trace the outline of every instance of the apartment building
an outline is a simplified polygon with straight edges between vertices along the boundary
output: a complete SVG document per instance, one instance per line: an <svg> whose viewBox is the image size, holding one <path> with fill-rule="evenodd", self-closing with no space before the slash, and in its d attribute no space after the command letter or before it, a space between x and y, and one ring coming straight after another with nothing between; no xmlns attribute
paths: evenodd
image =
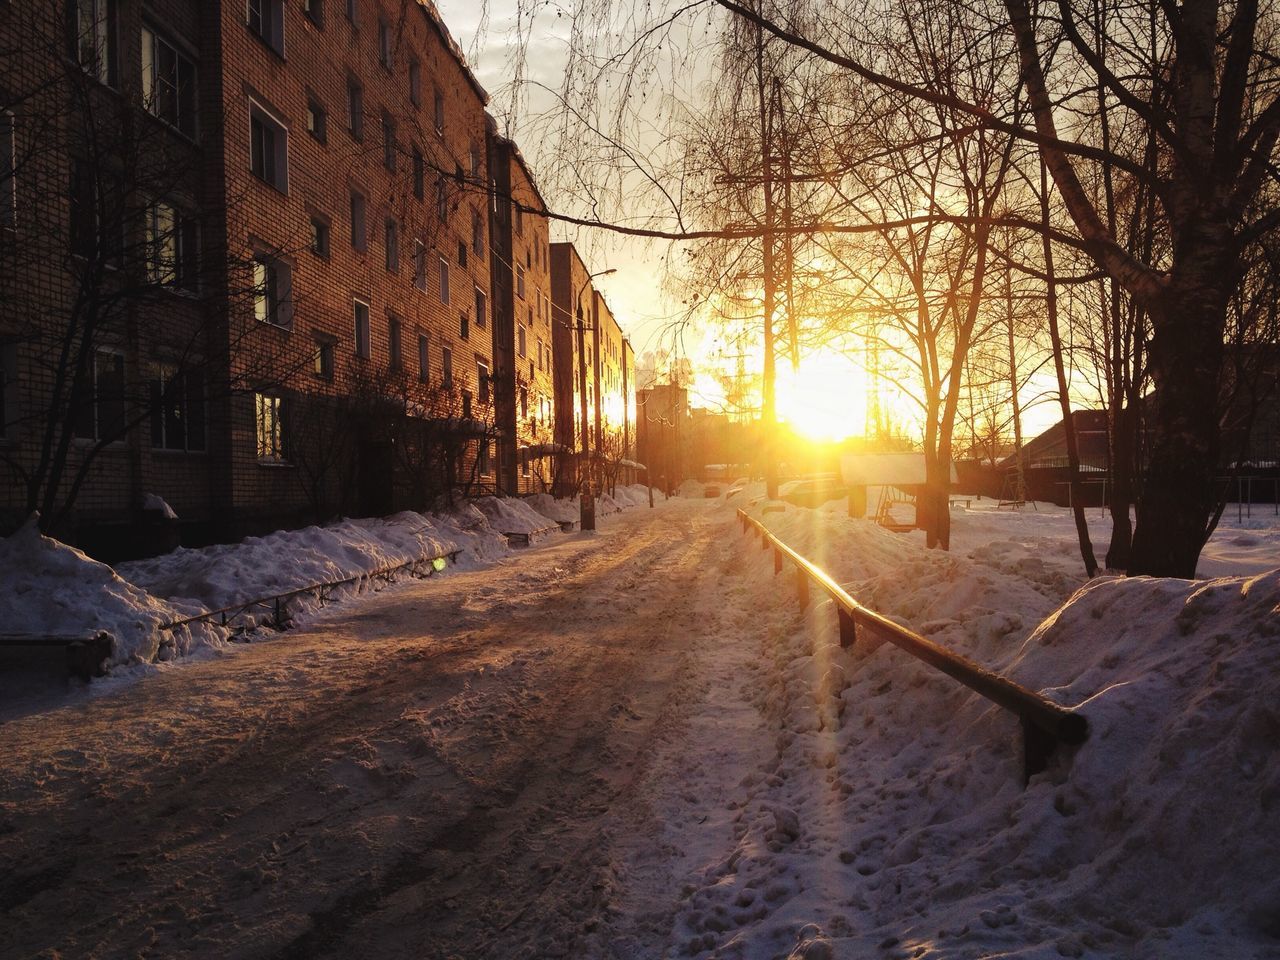
<svg viewBox="0 0 1280 960"><path fill-rule="evenodd" d="M0 522L12 527L32 507L57 514L59 534L95 545L116 529L136 539L139 519L163 515L162 498L182 518L192 543L347 513L374 513L425 503L440 491L492 489L496 482L485 95L429 0L248 0L244 3L12 0L0 10L0 339ZM104 553L127 553L138 546L116 544Z"/></svg>
<svg viewBox="0 0 1280 960"><path fill-rule="evenodd" d="M532 174L516 144L498 134L495 122L489 121L489 166L492 185L490 220L496 415L498 431L498 490L508 495L552 490L556 473L563 463L562 448L556 446L554 432L555 403L549 226L546 218L533 212L546 209Z"/></svg>

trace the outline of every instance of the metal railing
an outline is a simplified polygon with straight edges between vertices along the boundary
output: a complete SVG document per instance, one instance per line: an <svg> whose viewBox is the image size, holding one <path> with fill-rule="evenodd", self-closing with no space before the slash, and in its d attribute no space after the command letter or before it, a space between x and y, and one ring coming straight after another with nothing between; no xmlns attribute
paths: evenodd
<svg viewBox="0 0 1280 960"><path fill-rule="evenodd" d="M200 622L213 622L232 631L233 636L266 626L279 630L285 629L292 619L288 606L290 600L303 595L313 595L321 606L333 600L332 591L364 581L394 582L397 574L404 573L417 578L426 578L443 569L450 563L455 562L460 550L454 550L438 556L416 558L402 563L354 575L350 577L308 585L278 594L258 598L173 621L164 625L161 629L172 630L178 627ZM264 620L235 624L231 622L257 607L267 607L268 615Z"/></svg>
<svg viewBox="0 0 1280 960"><path fill-rule="evenodd" d="M1082 743L1088 738L1088 725L1085 717L918 634L861 605L824 571L776 537L760 522L739 508L737 512L744 533L753 532L759 536L763 550L773 549L775 575L782 571L784 557L796 567L799 599L802 607L808 606L811 582L830 596L836 607L841 648L849 648L855 643L859 626L870 630L922 661L945 673L1000 707L1016 715L1020 720L1024 738L1024 773L1026 778L1043 771L1059 745L1074 746Z"/></svg>

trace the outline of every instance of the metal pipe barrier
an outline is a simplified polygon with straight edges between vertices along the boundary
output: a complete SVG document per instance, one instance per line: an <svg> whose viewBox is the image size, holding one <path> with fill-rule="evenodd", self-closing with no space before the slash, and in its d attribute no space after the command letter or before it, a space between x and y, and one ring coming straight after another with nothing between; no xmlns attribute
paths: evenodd
<svg viewBox="0 0 1280 960"><path fill-rule="evenodd" d="M309 585L282 593L255 599L167 623L161 629L168 630L193 623L217 621L219 626L230 629L235 636L263 626L268 626L278 630L284 630L292 620L287 602L301 595L313 595L322 606L332 600L332 590L364 581L394 582L396 574L406 571L411 577L428 578L454 561L460 551L454 550L438 556L417 558L401 563L337 580ZM233 624L229 622L258 606L267 607L269 612L265 619L251 624Z"/></svg>
<svg viewBox="0 0 1280 960"><path fill-rule="evenodd" d="M737 514L744 533L753 532L760 536L762 550L773 549L775 575L782 570L784 556L796 567L800 605L808 605L810 581L829 595L836 605L841 648L850 648L856 640L858 627L869 629L913 656L950 676L993 703L1017 716L1021 724L1024 740L1024 774L1026 779L1044 770L1060 745L1073 746L1084 743L1088 736L1088 724L1085 717L922 636L861 605L824 571L776 537L760 522L739 508Z"/></svg>

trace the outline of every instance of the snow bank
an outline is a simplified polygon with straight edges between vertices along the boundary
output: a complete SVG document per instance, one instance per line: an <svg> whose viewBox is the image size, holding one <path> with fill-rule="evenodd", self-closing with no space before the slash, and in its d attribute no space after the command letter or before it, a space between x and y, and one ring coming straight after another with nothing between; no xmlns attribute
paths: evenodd
<svg viewBox="0 0 1280 960"><path fill-rule="evenodd" d="M79 550L39 534L34 518L12 535L0 541L0 622L0 632L60 636L91 636L104 629L114 640L108 667L170 659L202 645L219 645L225 638L225 630L201 624L164 631L163 626L183 617L183 612L121 578L111 567L88 557Z"/></svg>
<svg viewBox="0 0 1280 960"><path fill-rule="evenodd" d="M687 479L680 484L676 491L676 495L685 498L705 498L706 485L693 479Z"/></svg>
<svg viewBox="0 0 1280 960"><path fill-rule="evenodd" d="M546 518L559 522L576 522L580 520L579 506L577 498L557 498L545 493L537 493L524 498L523 502L532 509Z"/></svg>
<svg viewBox="0 0 1280 960"><path fill-rule="evenodd" d="M558 522L551 522L548 517L539 512L523 500L511 498L485 497L474 501L474 506L483 513L495 529L504 534L511 533L530 534L547 533L560 530Z"/></svg>
<svg viewBox="0 0 1280 960"><path fill-rule="evenodd" d="M743 679L776 731L776 756L762 772L748 775L731 807L737 839L734 849L695 877L675 921L681 953L699 958L972 957L1250 957L1275 955L1280 929L1280 572L1207 582L1099 579L1078 590L1062 559L1016 538L975 546L968 555L924 551L917 541L838 514L790 509L763 519L790 544L823 564L863 602L1065 704L1078 705L1092 724L1090 740L1023 789L1017 720L952 680L864 632L852 651L840 650L830 603L816 603L797 627L791 577L774 578L768 554L746 546L743 620L760 624L764 647L759 669Z"/></svg>

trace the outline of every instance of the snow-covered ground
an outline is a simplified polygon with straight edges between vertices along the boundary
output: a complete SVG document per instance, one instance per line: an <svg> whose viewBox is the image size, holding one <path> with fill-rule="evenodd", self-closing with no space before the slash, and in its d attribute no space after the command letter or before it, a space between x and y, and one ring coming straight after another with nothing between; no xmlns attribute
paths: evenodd
<svg viewBox="0 0 1280 960"><path fill-rule="evenodd" d="M1086 714L1092 737L1023 787L1018 723L974 694L864 632L852 650L840 650L829 602L798 609L791 573L775 578L769 556L737 528L733 512L759 491L706 500L693 490L658 507L607 516L598 536L559 535L481 566L314 612L297 631L101 692L5 724L0 764L0 955L293 957L859 958L1280 958L1280 523L1262 508L1241 524L1230 509L1202 561L1203 581L1102 578L1085 585L1070 513L1053 507L1003 512L985 500L955 510L951 553L924 551L921 534L895 534L845 516L843 502L820 509L751 510L789 543L824 566L864 603ZM1097 552L1105 552L1108 522L1090 510Z"/></svg>

